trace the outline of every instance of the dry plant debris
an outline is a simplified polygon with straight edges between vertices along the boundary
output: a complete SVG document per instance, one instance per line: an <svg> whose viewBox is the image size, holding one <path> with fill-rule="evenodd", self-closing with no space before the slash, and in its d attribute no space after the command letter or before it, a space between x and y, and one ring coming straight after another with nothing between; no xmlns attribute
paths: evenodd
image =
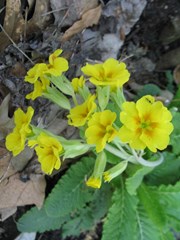
<svg viewBox="0 0 180 240"><path fill-rule="evenodd" d="M101 15L102 9L101 5L100 4L99 6L93 9L91 9L83 14L81 20L80 20L76 22L67 30L66 31L63 36L61 40L63 41L67 41L69 39L74 35L80 32L84 29L91 26L98 24Z"/></svg>

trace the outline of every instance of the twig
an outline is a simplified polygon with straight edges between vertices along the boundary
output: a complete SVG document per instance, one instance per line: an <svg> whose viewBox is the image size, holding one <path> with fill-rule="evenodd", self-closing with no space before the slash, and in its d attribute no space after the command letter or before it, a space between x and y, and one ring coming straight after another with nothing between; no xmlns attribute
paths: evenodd
<svg viewBox="0 0 180 240"><path fill-rule="evenodd" d="M34 66L35 63L22 51L13 40L5 30L1 24L0 23L0 27L4 33L8 38L16 49L23 54L24 57L27 58Z"/></svg>
<svg viewBox="0 0 180 240"><path fill-rule="evenodd" d="M6 6L2 7L0 10L0 13L4 11L5 7Z"/></svg>
<svg viewBox="0 0 180 240"><path fill-rule="evenodd" d="M41 16L45 16L55 12L59 12L60 11L65 10L69 7L66 7L62 8L64 7L57 9L50 11L49 11L45 13L41 14Z"/></svg>

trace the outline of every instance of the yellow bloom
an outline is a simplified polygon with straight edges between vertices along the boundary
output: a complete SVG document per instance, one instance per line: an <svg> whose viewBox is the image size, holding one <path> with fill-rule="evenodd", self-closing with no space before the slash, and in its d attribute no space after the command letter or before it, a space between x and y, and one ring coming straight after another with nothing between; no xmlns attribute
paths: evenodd
<svg viewBox="0 0 180 240"><path fill-rule="evenodd" d="M95 85L102 85L100 86L108 85L112 87L110 88L122 87L123 84L129 80L130 74L126 68L126 67L125 63L121 62L118 61L112 58L108 58L104 63L100 64L90 65L92 64L85 64L87 65L81 68L81 69L84 74L88 76L90 76L90 81Z"/></svg>
<svg viewBox="0 0 180 240"><path fill-rule="evenodd" d="M79 77L81 78L73 78L71 83L73 87L74 91L74 92L78 92L78 89L83 87L85 82L85 80L83 76Z"/></svg>
<svg viewBox="0 0 180 240"><path fill-rule="evenodd" d="M45 72L51 74L54 76L59 76L64 72L68 70L69 66L68 67L68 62L65 58L61 57L58 56L62 53L62 50L61 49L57 49L56 51L49 56L49 61L48 70Z"/></svg>
<svg viewBox="0 0 180 240"><path fill-rule="evenodd" d="M17 155L24 149L25 145L26 138L31 132L30 124L34 111L32 107L28 107L27 112L28 113L24 113L21 109L17 109L14 114L14 117L15 127L12 133L9 134L6 138L6 148L10 151L12 151L14 157L15 156Z"/></svg>
<svg viewBox="0 0 180 240"><path fill-rule="evenodd" d="M86 181L86 185L93 188L100 188L101 186L101 180L99 176L99 178L91 177Z"/></svg>
<svg viewBox="0 0 180 240"><path fill-rule="evenodd" d="M157 152L157 149L162 150L166 148L169 142L169 135L173 130L173 126L170 122L172 118L171 114L166 107L163 106L162 102L158 101L155 102L154 96L146 95L136 102L138 103L130 102L126 102L122 104L123 110L120 114L120 120L124 125L120 128L119 135L120 139L125 143L129 143L131 147L138 150L143 149L147 147L153 152Z"/></svg>
<svg viewBox="0 0 180 240"><path fill-rule="evenodd" d="M88 123L88 127L85 132L85 135L87 139L87 143L90 144L95 144L96 146L96 150L97 152L101 152L104 149L107 142L111 142L117 134L117 132L112 126L112 125L116 118L116 114L115 113L110 111L111 110L104 110L106 111L94 113Z"/></svg>
<svg viewBox="0 0 180 240"><path fill-rule="evenodd" d="M46 91L47 87L48 86L50 85L50 81L45 77L44 76L44 75L48 68L46 64L42 63L38 63L40 64L37 64L32 68L28 71L26 78L25 76L25 81L30 83L33 84L34 84L34 88L33 92L30 93L26 95L27 100L28 99L32 99L33 100L42 95L43 92Z"/></svg>
<svg viewBox="0 0 180 240"><path fill-rule="evenodd" d="M75 107L70 110L70 114L67 116L68 120L68 124L77 127L85 125L85 124L89 119L91 115L95 110L97 106L96 105L94 101L95 99L95 95L91 95L84 103Z"/></svg>
<svg viewBox="0 0 180 240"><path fill-rule="evenodd" d="M29 146L32 147L37 144L37 145L35 148L38 158L38 160L41 164L42 171L46 173L47 174L51 174L54 168L55 169L59 169L61 165L60 156L60 155L63 151L63 148L60 142L54 138L44 133L41 133L37 138L36 140L30 140L28 143Z"/></svg>

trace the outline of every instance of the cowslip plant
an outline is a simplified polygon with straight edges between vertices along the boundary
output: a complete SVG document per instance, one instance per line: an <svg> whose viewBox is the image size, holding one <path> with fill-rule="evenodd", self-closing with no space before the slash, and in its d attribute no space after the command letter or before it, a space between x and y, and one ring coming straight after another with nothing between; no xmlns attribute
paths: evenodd
<svg viewBox="0 0 180 240"><path fill-rule="evenodd" d="M174 231L180 231L180 182L179 184L180 153L176 140L179 136L178 123L180 114L174 110L170 111L160 101L156 101L155 97L148 95L141 97L137 102L127 101L123 93L123 85L129 80L130 74L124 63L111 58L102 63L96 64L87 64L81 69L84 75L69 81L63 73L69 68L67 60L59 56L63 50L59 49L49 56L49 63L37 64L28 71L25 80L34 85L34 91L26 96L27 99L34 99L40 96L47 98L68 111L67 120L69 125L79 129L79 139L68 139L53 134L46 129L42 129L30 123L33 116L33 110L30 106L25 114L20 108L14 113L15 129L6 137L6 146L14 155L18 155L23 149L27 141L29 147L34 148L44 174L51 174L54 169L58 170L66 159L72 159L72 164L56 185L45 201L41 210L34 207L18 220L17 226L20 232L42 232L61 228L62 234L60 239L71 235L78 236L81 232L93 230L99 222L103 223L102 240L169 240L174 239ZM93 86L90 91L88 80Z"/></svg>

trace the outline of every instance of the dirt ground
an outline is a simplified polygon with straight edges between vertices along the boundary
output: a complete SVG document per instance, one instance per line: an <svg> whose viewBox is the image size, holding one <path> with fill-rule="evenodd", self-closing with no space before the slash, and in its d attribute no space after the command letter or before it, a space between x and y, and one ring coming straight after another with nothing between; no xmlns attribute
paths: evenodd
<svg viewBox="0 0 180 240"><path fill-rule="evenodd" d="M117 57L125 61L131 74L130 84L126 85L125 93L129 99L133 98L140 93L142 87L148 84L153 84L157 86L162 90L165 103L171 100L176 90L176 83L174 80L175 69L180 62L180 34L178 26L180 26L180 0L148 0L146 5L138 21L136 22L127 35L121 30L121 37L123 44L118 52ZM30 59L38 59L32 61L40 61L47 60L49 53L60 47L63 49L65 57L69 60L71 68L67 74L70 80L73 76L78 76L80 67L88 60L95 61L104 59L103 48L95 49L92 42L85 45L83 41L83 32L74 35L70 40L63 42L59 42L59 36L68 29L66 25L59 30L56 23L56 18L52 18L43 31L39 29L31 34L27 34L25 45L22 45L21 39L17 43L20 49L22 47ZM11 92L9 115L12 116L15 108L20 107L26 108L30 103L23 97L30 91L30 86L23 81L26 70L32 66L30 62L11 44L2 50L0 57L0 98L1 102L7 93ZM18 211L6 220L0 223L0 239L5 240L14 240L19 234L16 228L16 220L32 206L18 207ZM89 28L93 33L102 35L106 33L113 34L116 23L115 18L109 17L108 22L105 17L101 16L98 24ZM47 115L50 106L47 100L42 99L38 99L30 104L35 108L36 121L40 115ZM101 236L101 224L96 227L96 233L92 233L82 234L79 238L75 237L70 237L65 240L98 240ZM46 232L42 234L37 234L36 240L61 240L61 230ZM53 178L46 177L47 186L46 195L50 192L60 175L55 175ZM104 9L110 1L99 1L104 3ZM1 16L0 21L2 21L3 16ZM153 86L152 91L156 91ZM51 35L51 42L49 39Z"/></svg>

